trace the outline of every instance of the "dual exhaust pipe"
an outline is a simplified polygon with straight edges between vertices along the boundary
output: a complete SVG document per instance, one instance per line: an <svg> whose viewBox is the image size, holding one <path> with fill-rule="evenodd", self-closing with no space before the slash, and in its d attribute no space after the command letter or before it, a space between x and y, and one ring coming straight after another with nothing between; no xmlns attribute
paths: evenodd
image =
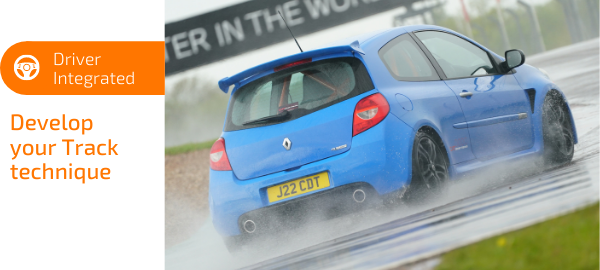
<svg viewBox="0 0 600 270"><path fill-rule="evenodd" d="M249 234L253 233L255 232L257 227L255 222L253 220L249 219L245 221L244 220L243 226L242 226L245 232ZM353 192L352 196L353 200L357 203L363 203L366 199L366 193L361 189L357 189Z"/></svg>
<svg viewBox="0 0 600 270"><path fill-rule="evenodd" d="M246 220L243 224L243 228L245 232L250 234L255 232L256 230L256 223L252 220Z"/></svg>
<svg viewBox="0 0 600 270"><path fill-rule="evenodd" d="M361 189L356 189L353 193L352 197L355 202L360 203L364 202L366 199L366 193Z"/></svg>

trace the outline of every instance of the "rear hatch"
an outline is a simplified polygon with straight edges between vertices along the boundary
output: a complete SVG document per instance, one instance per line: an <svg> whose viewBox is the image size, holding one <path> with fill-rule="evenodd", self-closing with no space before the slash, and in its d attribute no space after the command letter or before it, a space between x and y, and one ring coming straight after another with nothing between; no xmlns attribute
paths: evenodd
<svg viewBox="0 0 600 270"><path fill-rule="evenodd" d="M358 100L348 100L374 88L368 73L360 60L352 57L345 57L322 60L313 62L309 59L296 66L275 68L276 72L267 76L257 79L239 88L232 96L228 110L224 135L226 150L232 168L238 179L245 180L280 171L291 169L347 151L350 147L352 136L352 126L354 106ZM289 151L284 145L284 141L289 142Z"/></svg>

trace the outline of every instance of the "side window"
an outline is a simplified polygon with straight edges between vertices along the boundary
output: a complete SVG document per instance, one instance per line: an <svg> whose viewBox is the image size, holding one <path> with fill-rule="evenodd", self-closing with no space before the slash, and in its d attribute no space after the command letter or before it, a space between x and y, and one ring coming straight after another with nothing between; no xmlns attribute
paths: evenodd
<svg viewBox="0 0 600 270"><path fill-rule="evenodd" d="M417 32L416 35L431 53L434 57L448 78L455 78L485 75L499 73L494 65L493 65L489 56L486 52L477 46L461 38L451 34L435 31L424 31L422 32Z"/></svg>
<svg viewBox="0 0 600 270"><path fill-rule="evenodd" d="M413 81L440 80L440 79L434 70L431 64L425 55L414 41L407 33L394 39L381 48L379 52L380 59L381 59L390 73L396 80Z"/></svg>

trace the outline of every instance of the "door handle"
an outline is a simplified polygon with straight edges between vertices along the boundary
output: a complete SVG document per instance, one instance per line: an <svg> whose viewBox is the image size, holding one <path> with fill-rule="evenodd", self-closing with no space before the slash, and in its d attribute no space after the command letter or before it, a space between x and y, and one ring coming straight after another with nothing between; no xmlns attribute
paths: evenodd
<svg viewBox="0 0 600 270"><path fill-rule="evenodd" d="M465 98L470 97L474 94L473 93L469 92L461 92L459 95L459 96Z"/></svg>

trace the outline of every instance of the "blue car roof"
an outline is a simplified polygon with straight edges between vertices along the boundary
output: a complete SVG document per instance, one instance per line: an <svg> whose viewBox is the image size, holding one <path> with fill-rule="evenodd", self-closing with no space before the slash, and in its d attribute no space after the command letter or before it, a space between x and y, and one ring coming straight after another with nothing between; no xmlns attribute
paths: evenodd
<svg viewBox="0 0 600 270"><path fill-rule="evenodd" d="M415 31L424 30L439 30L454 33L464 37L469 40L472 40L453 31L442 27L431 25L411 25L381 30L354 36L326 44L319 48L287 56L268 62L264 63L243 71L230 77L223 78L218 83L221 90L225 93L229 91L230 86L264 72L279 66L308 58L313 58L337 53L348 52L364 54L365 49L370 45L369 41L373 40L390 32L397 32L398 34Z"/></svg>
<svg viewBox="0 0 600 270"><path fill-rule="evenodd" d="M256 66L229 77L221 79L218 83L221 90L226 93L228 92L230 86L244 80L266 71L282 65L309 58L344 52L356 52L364 55L364 52L361 48L361 44L363 44L370 39L394 29L386 29L342 39L328 44L326 44L319 48L287 56L268 62Z"/></svg>
<svg viewBox="0 0 600 270"><path fill-rule="evenodd" d="M327 47L303 52L291 55L261 64L241 72L232 76L221 79L218 83L221 90L226 93L228 92L230 86L244 80L252 77L265 71L273 69L279 66L297 61L332 54L344 52L353 52L364 54L363 50L359 47L359 42L355 40L355 42L345 45Z"/></svg>

